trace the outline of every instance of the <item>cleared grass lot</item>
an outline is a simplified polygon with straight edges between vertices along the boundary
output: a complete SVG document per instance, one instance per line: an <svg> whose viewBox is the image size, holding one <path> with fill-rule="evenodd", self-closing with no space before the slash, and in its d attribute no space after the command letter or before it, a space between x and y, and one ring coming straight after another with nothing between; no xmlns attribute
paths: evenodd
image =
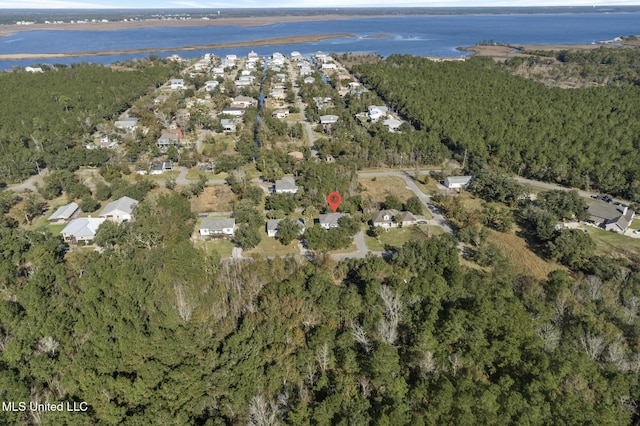
<svg viewBox="0 0 640 426"><path fill-rule="evenodd" d="M395 195L403 202L415 194L406 186L405 182L402 178L394 176L384 176L386 177L368 178L359 178L358 181L363 186L362 196L367 197L374 203L380 203L384 202L386 196L391 195Z"/></svg>
<svg viewBox="0 0 640 426"><path fill-rule="evenodd" d="M439 226L421 225L416 225L414 226L399 228L391 228L388 232L384 232L377 238L369 235L368 232L369 227L363 228L365 243L368 249L372 251L384 251L386 246L396 247L400 247L407 242L413 240L423 240L436 235L444 233L444 231Z"/></svg>

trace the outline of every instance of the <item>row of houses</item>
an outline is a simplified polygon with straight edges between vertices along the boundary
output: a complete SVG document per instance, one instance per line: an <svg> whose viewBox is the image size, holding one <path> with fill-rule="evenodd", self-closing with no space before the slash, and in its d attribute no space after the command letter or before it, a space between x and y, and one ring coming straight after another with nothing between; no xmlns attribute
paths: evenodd
<svg viewBox="0 0 640 426"><path fill-rule="evenodd" d="M202 239L215 238L232 238L235 234L237 228L234 218L220 217L218 218L208 218L203 220L199 226L198 233ZM338 222L341 217L349 215L344 213L330 213L328 214L320 214L318 220L319 225L325 229L335 228L339 226ZM276 237L279 224L281 223L282 219L268 219L266 225L266 232L269 237ZM306 223L304 219L296 219L300 225L300 235L306 230Z"/></svg>

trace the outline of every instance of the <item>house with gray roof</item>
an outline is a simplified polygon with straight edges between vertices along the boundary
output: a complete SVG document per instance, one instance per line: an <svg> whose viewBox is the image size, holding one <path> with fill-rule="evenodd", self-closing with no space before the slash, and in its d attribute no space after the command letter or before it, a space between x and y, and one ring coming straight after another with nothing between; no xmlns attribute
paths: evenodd
<svg viewBox="0 0 640 426"><path fill-rule="evenodd" d="M346 216L350 216L345 213L330 213L326 214L319 214L319 222L320 226L326 229L335 228L339 226L338 222L341 217Z"/></svg>
<svg viewBox="0 0 640 426"><path fill-rule="evenodd" d="M281 223L283 219L268 219L266 225L266 229L268 237L277 237L278 227L280 223ZM300 235L304 233L306 229L306 225L305 220L301 218L296 221L300 224Z"/></svg>
<svg viewBox="0 0 640 426"><path fill-rule="evenodd" d="M589 204L588 211L588 221L603 229L620 233L624 233L629 227L632 222L635 215L634 211L628 208L628 206L617 205L601 201L594 201Z"/></svg>
<svg viewBox="0 0 640 426"><path fill-rule="evenodd" d="M49 223L54 224L59 224L66 223L70 219L74 218L78 216L80 212L79 205L73 202L66 205L59 207L48 219Z"/></svg>
<svg viewBox="0 0 640 426"><path fill-rule="evenodd" d="M381 106L372 105L368 107L368 114L370 121L374 122L387 115L388 111L387 107L383 105Z"/></svg>
<svg viewBox="0 0 640 426"><path fill-rule="evenodd" d="M133 210L138 203L138 201L129 197L124 196L124 197L109 203L105 206L99 214L99 217L113 222L120 223L132 220L133 216Z"/></svg>
<svg viewBox="0 0 640 426"><path fill-rule="evenodd" d="M179 135L171 133L166 133L162 135L161 136L157 142L157 146L162 149L165 149L172 145L177 146L180 144L180 139Z"/></svg>
<svg viewBox="0 0 640 426"><path fill-rule="evenodd" d="M411 212L405 211L399 211L395 209L386 209L384 210L376 211L371 214L371 222L374 227L381 227L386 230L400 226L409 226L417 224L417 220ZM395 219L399 217L402 220L399 222Z"/></svg>
<svg viewBox="0 0 640 426"><path fill-rule="evenodd" d="M234 218L210 218L202 221L202 222L199 228L199 233L202 239L207 237L212 238L224 238L233 237L235 233L236 227Z"/></svg>
<svg viewBox="0 0 640 426"><path fill-rule="evenodd" d="M119 129L131 132L132 131L136 129L137 123L139 119L134 117L128 117L120 119L114 122L114 126Z"/></svg>
<svg viewBox="0 0 640 426"><path fill-rule="evenodd" d="M61 232L64 240L73 244L75 244L80 241L86 242L90 242L94 239L99 227L105 220L104 218L76 218L69 222L65 228Z"/></svg>
<svg viewBox="0 0 640 426"><path fill-rule="evenodd" d="M322 115L324 116L320 116L320 124L325 125L331 125L337 123L337 122L339 118L337 115Z"/></svg>
<svg viewBox="0 0 640 426"><path fill-rule="evenodd" d="M220 123L222 127L224 132L235 132L237 129L238 120L232 119L224 119L224 118L220 120Z"/></svg>
<svg viewBox="0 0 640 426"><path fill-rule="evenodd" d="M295 194L298 192L298 188L293 177L286 176L281 179L275 180L274 193L284 193Z"/></svg>
<svg viewBox="0 0 640 426"><path fill-rule="evenodd" d="M456 189L467 188L474 176L449 176L444 179L444 186L450 189Z"/></svg>

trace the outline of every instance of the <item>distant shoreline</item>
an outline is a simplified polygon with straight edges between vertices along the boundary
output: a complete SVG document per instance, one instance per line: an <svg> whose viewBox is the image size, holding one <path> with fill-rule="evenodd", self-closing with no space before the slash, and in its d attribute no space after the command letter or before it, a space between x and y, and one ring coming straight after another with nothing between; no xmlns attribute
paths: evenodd
<svg viewBox="0 0 640 426"><path fill-rule="evenodd" d="M180 20L176 19L148 19L136 21L126 21L75 23L15 25L0 25L0 36L10 36L16 32L39 31L108 31L130 29L165 27L194 27L217 26L263 26L278 23L301 22L334 21L367 18L379 18L385 16L356 16L335 14L335 15L301 16L273 16L229 18Z"/></svg>
<svg viewBox="0 0 640 426"><path fill-rule="evenodd" d="M339 33L337 34L324 34L273 38L257 40L199 45L176 47L148 48L144 48L124 50L112 50L85 52L47 53L0 54L0 60L48 59L72 57L101 56L146 53L154 53L174 51L186 51L242 47L295 44L320 41L325 39L336 38L355 37L355 34L347 33Z"/></svg>

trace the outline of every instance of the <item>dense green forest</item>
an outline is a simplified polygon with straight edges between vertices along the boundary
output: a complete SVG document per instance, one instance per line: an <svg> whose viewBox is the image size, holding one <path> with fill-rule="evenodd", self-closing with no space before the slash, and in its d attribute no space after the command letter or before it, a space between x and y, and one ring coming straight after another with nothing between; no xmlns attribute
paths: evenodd
<svg viewBox="0 0 640 426"><path fill-rule="evenodd" d="M639 396L640 349L639 344L640 272L606 259L596 259L573 276L560 269L541 282L501 261L486 271L462 268L456 243L449 235L415 240L396 250L388 260L373 256L334 263L321 255L312 263L293 258L221 263L217 253L195 248L189 240L195 219L184 194L170 192L145 198L135 222L105 228L98 235L105 243L103 253L78 249L65 255L62 241L45 231L22 230L9 222L0 232L0 397L3 401L86 402L90 408L85 413L1 412L3 423L80 424L360 424L630 424L638 420L635 407ZM4 208L16 201L3 196Z"/></svg>
<svg viewBox="0 0 640 426"><path fill-rule="evenodd" d="M441 140L462 160L465 152L477 164L486 163L520 175L576 187L591 188L624 196L635 201L640 201L640 117L637 112L640 107L640 87L628 85L564 89L547 87L542 84L513 75L504 67L484 57L460 62L435 62L419 57L393 55L385 60L373 63L355 65L352 71L416 126Z"/></svg>
<svg viewBox="0 0 640 426"><path fill-rule="evenodd" d="M99 65L83 64L47 68L45 73L30 73L22 71L0 73L0 181L15 183L37 172L38 168L49 168L74 170L83 165L102 165L108 160L108 155L100 150L86 150L83 145L92 139L91 135L104 120L113 119L128 108L135 99L163 83L171 76L171 65L158 60L133 62L130 67L111 68Z"/></svg>
<svg viewBox="0 0 640 426"><path fill-rule="evenodd" d="M311 115L334 113L341 118L316 144L321 154L335 154L336 162L293 162L273 141L277 136L299 139L301 130L267 118L256 124L257 109L250 109L245 117L250 124L239 132L235 154L216 157L216 167L228 172L227 182L237 198L232 210L240 229L233 243L248 249L259 243L265 216L281 218L300 207L309 219L326 207L326 194L337 189L345 197L340 209L352 215L331 231L309 226L304 234L313 259L290 256L269 259L223 260L212 245L191 242L197 219L190 202L206 188L206 176L182 188L168 181L163 189L148 179L125 180L117 164L104 165L94 189L88 188L72 170L89 158L74 159L86 137L102 119L111 119L131 104L143 121L154 118L139 96L166 79L172 66L160 62L134 63L124 71L86 65L47 71L43 74L7 73L28 94L37 78L50 78L52 90L42 114L26 114L35 106L14 97L21 109L0 118L3 161L56 169L43 178L38 192L0 191L0 402L87 403L88 412L0 411L0 424L194 424L198 425L469 424L638 424L640 393L640 270L638 258L597 255L594 241L584 231L556 228L558 221L585 217L585 202L576 192L548 191L530 203L527 189L497 168L561 182L593 186L637 197L638 167L632 167L637 145L637 87L557 90L508 74L505 68L483 60L439 64L398 55L376 65L356 65L363 78L414 124L393 135L377 124L359 122L353 116L382 101L374 92L347 96L343 105L329 85L310 86L301 91ZM408 166L440 162L449 155L445 143L461 160L467 150L467 168L477 176L468 191L481 199L479 210L468 209L460 196L440 195L432 197L455 231L455 236L414 233L410 241L381 255L335 262L326 250L348 246L372 207L358 188L357 167L381 164ZM126 195L139 200L134 222L102 224L91 247L68 247L46 227L38 227L33 218L43 215L47 200L63 196L80 201L87 213L106 200ZM533 253L549 261L552 272L538 275L513 265L489 237L491 233L508 235L516 228ZM255 161L257 169L271 180L294 172L303 191L298 198L280 194L266 195L238 165ZM77 92L65 81L73 76L96 93ZM402 200L390 193L383 205L400 209ZM297 222L282 221L292 229L284 244L298 236ZM316 107L313 97L331 97L326 107Z"/></svg>

